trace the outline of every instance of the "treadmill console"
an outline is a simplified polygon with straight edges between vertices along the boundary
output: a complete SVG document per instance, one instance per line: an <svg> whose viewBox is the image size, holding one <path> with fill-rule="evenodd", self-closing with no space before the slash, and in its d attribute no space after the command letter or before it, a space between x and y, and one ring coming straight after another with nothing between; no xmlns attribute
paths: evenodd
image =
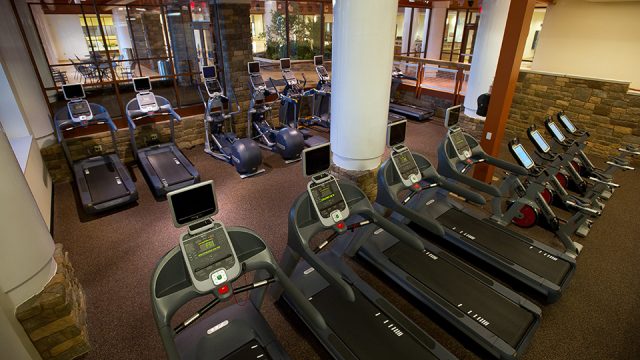
<svg viewBox="0 0 640 360"><path fill-rule="evenodd" d="M550 145L547 142L543 137L538 130L534 130L530 133L532 138L535 142L537 146L537 147L541 152L546 153L551 149Z"/></svg>
<svg viewBox="0 0 640 360"><path fill-rule="evenodd" d="M444 124L448 129L447 137L453 146L459 159L465 161L471 157L472 153L471 149L466 139L463 131L458 125L461 106L457 105L447 109L446 111Z"/></svg>
<svg viewBox="0 0 640 360"><path fill-rule="evenodd" d="M328 227L335 226L340 230L346 229L343 222L349 215L349 210L345 199L335 177L325 172L330 166L330 143L326 143L312 148L305 149L302 154L304 175L312 177L312 181L308 183L307 189L317 214L323 226Z"/></svg>
<svg viewBox="0 0 640 360"><path fill-rule="evenodd" d="M407 120L402 120L388 125L388 146L392 148L391 157L392 162L404 185L408 187L419 182L421 179L421 173L409 148L403 144L405 137Z"/></svg>
<svg viewBox="0 0 640 360"><path fill-rule="evenodd" d="M142 112L149 113L155 112L159 110L159 107L156 100L155 96L151 91L151 85L149 77L140 77L138 78L134 78L133 81L134 90L136 93L136 97L139 107Z"/></svg>
<svg viewBox="0 0 640 360"><path fill-rule="evenodd" d="M62 85L63 94L66 100L68 100L67 107L69 115L73 122L81 122L85 124L88 121L93 119L93 115L89 104L85 97L85 93L81 84Z"/></svg>
<svg viewBox="0 0 640 360"><path fill-rule="evenodd" d="M213 291L216 296L222 300L227 298L233 293L229 283L239 276L241 271L241 266L227 232L223 224L210 218L217 210L212 181L206 181L172 192L167 195L175 227L189 226L189 231L181 236L180 245L188 273L196 290L202 293Z"/></svg>

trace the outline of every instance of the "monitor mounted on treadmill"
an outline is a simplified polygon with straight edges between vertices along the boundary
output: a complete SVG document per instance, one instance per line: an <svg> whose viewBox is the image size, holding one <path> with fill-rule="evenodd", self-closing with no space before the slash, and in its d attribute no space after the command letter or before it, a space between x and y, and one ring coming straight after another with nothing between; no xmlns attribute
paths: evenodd
<svg viewBox="0 0 640 360"><path fill-rule="evenodd" d="M202 75L203 73L205 87L209 96L209 97L213 97L222 93L222 89L220 84L217 78L217 72L215 66L202 66Z"/></svg>
<svg viewBox="0 0 640 360"><path fill-rule="evenodd" d="M195 288L202 293L213 291L218 298L226 300L233 292L230 288L229 282L239 276L241 270L239 261L224 225L220 222L214 220L210 217L217 213L217 204L212 180L196 184L168 193L167 197L175 227L188 226L189 231L181 236L180 245L188 273Z"/></svg>
<svg viewBox="0 0 640 360"><path fill-rule="evenodd" d="M458 126L461 105L457 105L446 109L444 126L449 129L447 136L451 142L460 160L464 161L470 158L472 154L471 149L466 139L463 130Z"/></svg>
<svg viewBox="0 0 640 360"><path fill-rule="evenodd" d="M80 122L85 126L89 120L93 119L93 114L89 104L85 97L85 93L82 84L68 84L62 86L64 98L68 101L67 106L68 112L73 122Z"/></svg>
<svg viewBox="0 0 640 360"><path fill-rule="evenodd" d="M151 91L151 83L149 77L139 77L132 80L134 89L136 93L136 97L140 110L146 113L150 113L158 111L159 109L155 95Z"/></svg>
<svg viewBox="0 0 640 360"><path fill-rule="evenodd" d="M403 120L388 125L387 140L388 146L392 149L391 154L391 159L404 185L408 187L420 181L421 177L421 173L409 148L404 145L407 121Z"/></svg>
<svg viewBox="0 0 640 360"><path fill-rule="evenodd" d="M345 226L343 222L349 215L349 208L336 179L326 171L330 168L331 153L330 148L330 143L326 143L315 147L305 149L302 154L303 170L304 175L313 179L308 183L307 188L311 200L322 225L326 227L336 226L339 230L344 230Z"/></svg>

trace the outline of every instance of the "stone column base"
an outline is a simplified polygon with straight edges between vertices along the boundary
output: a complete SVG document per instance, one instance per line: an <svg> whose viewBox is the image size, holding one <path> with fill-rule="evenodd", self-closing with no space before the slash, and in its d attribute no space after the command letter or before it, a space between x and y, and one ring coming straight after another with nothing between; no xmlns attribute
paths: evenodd
<svg viewBox="0 0 640 360"><path fill-rule="evenodd" d="M332 164L331 169L331 173L338 177L338 178L352 181L363 191L371 202L375 200L377 193L377 175L379 167L371 170L357 171L344 169Z"/></svg>
<svg viewBox="0 0 640 360"><path fill-rule="evenodd" d="M31 298L17 308L16 316L22 325L36 348L44 360L51 359L73 359L89 352L90 346L87 333L85 296L72 268L67 255L62 249L62 244L56 244L54 259L57 264L57 272L42 291Z"/></svg>

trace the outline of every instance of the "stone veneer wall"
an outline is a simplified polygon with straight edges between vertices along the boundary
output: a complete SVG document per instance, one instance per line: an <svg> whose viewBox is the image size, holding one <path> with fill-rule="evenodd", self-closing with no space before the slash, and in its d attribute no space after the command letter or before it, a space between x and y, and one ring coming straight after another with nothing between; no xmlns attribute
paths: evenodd
<svg viewBox="0 0 640 360"><path fill-rule="evenodd" d="M75 275L67 255L63 250L62 244L56 244L54 259L57 264L57 272L42 291L19 306L16 312L16 316L44 360L53 359L72 359L87 353L90 349L86 323L86 306L84 293Z"/></svg>
<svg viewBox="0 0 640 360"><path fill-rule="evenodd" d="M202 114L187 117L183 117L181 122L175 124L175 136L178 147L183 148L192 148L196 146L201 146L204 142L204 128ZM61 145L57 143L41 149L41 153L54 183L70 181L72 176L63 153ZM68 144L73 159L79 159L87 157L94 145L102 145L104 152L113 152L110 132L102 132L93 135L77 139L71 139ZM136 133L136 144L140 147L145 146L145 142L149 139L152 133L157 134L160 141L164 142L169 141L170 135L169 120L161 122L138 126ZM119 157L127 164L134 161L129 140L129 130L125 128L117 130L116 139Z"/></svg>
<svg viewBox="0 0 640 360"><path fill-rule="evenodd" d="M629 82L594 79L589 79L560 74L553 74L522 70L519 76L506 130L506 136L526 137L526 128L531 124L542 126L545 117L563 110L578 127L587 130L591 134L588 145L589 152L602 156L610 156L618 153L617 148L628 143L640 144L640 94L629 93Z"/></svg>

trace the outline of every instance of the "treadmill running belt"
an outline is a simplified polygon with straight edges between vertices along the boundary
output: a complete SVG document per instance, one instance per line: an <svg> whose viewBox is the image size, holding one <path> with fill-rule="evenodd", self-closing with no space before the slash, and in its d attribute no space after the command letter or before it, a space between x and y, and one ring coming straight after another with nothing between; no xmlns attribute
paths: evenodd
<svg viewBox="0 0 640 360"><path fill-rule="evenodd" d="M310 301L324 317L328 325L351 351L360 359L437 359L426 346L420 343L403 328L398 328L394 321L368 300L364 295L354 288L355 302L346 301L334 287L330 286L313 295Z"/></svg>
<svg viewBox="0 0 640 360"><path fill-rule="evenodd" d="M530 312L518 306L490 288L482 282L471 276L442 257L434 259L427 254L419 252L400 242L399 242L384 252L392 262L402 269L408 274L436 293L455 308L471 317L514 348L517 348L533 322L535 318Z"/></svg>
<svg viewBox="0 0 640 360"><path fill-rule="evenodd" d="M166 187L192 179L193 177L187 170L184 165L177 160L173 152L169 147L165 151L154 153L148 153L147 157L160 180Z"/></svg>
<svg viewBox="0 0 640 360"><path fill-rule="evenodd" d="M504 231L482 220L478 219L455 208L451 208L437 218L442 225L458 233L463 232L472 235L473 239L468 236L463 236L463 241L472 242L495 254L528 270L556 284L560 285L570 269L570 264L562 259L554 260L538 253L539 249L531 248L531 244L522 240L516 236Z"/></svg>
<svg viewBox="0 0 640 360"><path fill-rule="evenodd" d="M271 358L262 346L254 339L247 343L230 354L224 357L223 360L236 360L251 359L270 360Z"/></svg>
<svg viewBox="0 0 640 360"><path fill-rule="evenodd" d="M83 172L91 198L92 204L99 204L126 196L129 192L124 185L119 173L110 161L104 160L108 162L89 167L83 168Z"/></svg>

